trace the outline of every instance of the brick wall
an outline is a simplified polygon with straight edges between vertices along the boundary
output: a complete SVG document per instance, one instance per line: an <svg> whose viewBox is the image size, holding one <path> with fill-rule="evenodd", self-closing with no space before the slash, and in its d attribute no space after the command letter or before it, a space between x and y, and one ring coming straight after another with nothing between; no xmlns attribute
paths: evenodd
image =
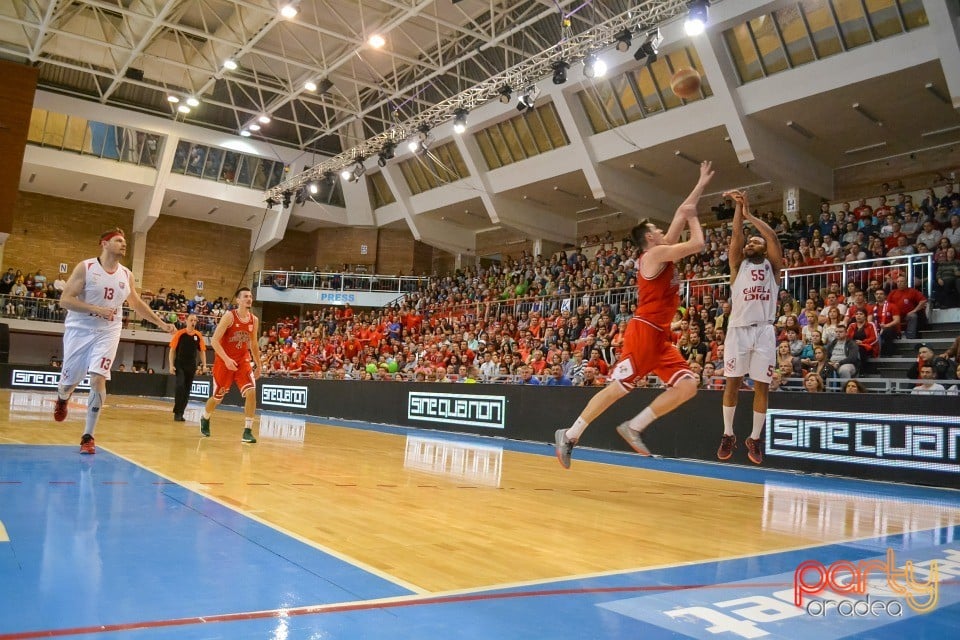
<svg viewBox="0 0 960 640"><path fill-rule="evenodd" d="M41 268L50 281L55 279L60 263L67 263L70 272L79 261L100 255L99 238L102 232L112 227L120 227L128 231L132 228L133 210L106 206L20 191L14 204L12 229L3 249L3 272L8 268L21 269L25 274ZM130 266L129 257L124 263Z"/></svg>
<svg viewBox="0 0 960 640"><path fill-rule="evenodd" d="M265 270L278 270L289 269L292 265L297 269L312 268L316 265L317 239L319 231L310 233L301 232L288 229L285 233L284 238L266 253L264 266Z"/></svg>
<svg viewBox="0 0 960 640"><path fill-rule="evenodd" d="M249 259L250 231L245 229L214 224L206 222L166 215L161 215L148 232L142 283L142 288L156 292L160 286L170 289L183 289L188 298L196 293L196 280L204 281L204 295L208 300L223 296L231 300L240 282ZM242 285L249 286L249 282L244 281Z"/></svg>
<svg viewBox="0 0 960 640"><path fill-rule="evenodd" d="M339 269L344 264L366 264L372 269L376 263L378 247L378 230L370 228L321 228L316 233L316 258L311 263L319 266L323 269ZM367 255L361 254L361 245L367 245Z"/></svg>

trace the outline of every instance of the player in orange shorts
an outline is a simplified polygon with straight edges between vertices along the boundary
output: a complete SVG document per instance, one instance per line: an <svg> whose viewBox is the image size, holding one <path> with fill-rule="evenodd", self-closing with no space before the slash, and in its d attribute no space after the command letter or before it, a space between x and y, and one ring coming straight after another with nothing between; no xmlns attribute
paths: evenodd
<svg viewBox="0 0 960 640"><path fill-rule="evenodd" d="M714 175L709 161L701 163L699 180L690 194L678 208L666 234L646 219L641 221L631 232L634 244L641 250L638 265L638 301L633 317L627 326L620 358L610 373L611 383L593 397L569 429L559 428L555 433L556 456L563 467L570 468L572 450L587 426L615 402L635 387L638 380L653 372L669 387L638 415L617 427L617 431L640 455L651 455L641 438L641 432L658 417L664 415L696 395L698 380L670 338L670 323L679 306L679 279L674 263L688 256L701 252L704 246L704 235L698 219L697 204L703 191ZM689 230L689 239L679 243L680 235L685 225Z"/></svg>
<svg viewBox="0 0 960 640"><path fill-rule="evenodd" d="M214 383L212 393L206 404L201 420L201 436L210 437L210 416L223 399L232 385L236 384L244 400L245 426L242 437L243 443L256 443L252 430L256 407L256 380L259 376L261 357L257 341L259 320L252 312L253 296L250 288L242 287L235 294L237 308L223 315L211 339L211 345L216 354L212 374Z"/></svg>

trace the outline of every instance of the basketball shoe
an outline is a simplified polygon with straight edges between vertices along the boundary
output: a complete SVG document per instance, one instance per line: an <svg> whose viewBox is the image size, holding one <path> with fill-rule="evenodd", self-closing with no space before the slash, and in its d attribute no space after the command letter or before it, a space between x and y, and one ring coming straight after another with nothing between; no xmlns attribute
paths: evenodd
<svg viewBox="0 0 960 640"><path fill-rule="evenodd" d="M84 434L81 439L80 448L80 454L96 454L95 445L95 441L93 436L89 434Z"/></svg>
<svg viewBox="0 0 960 640"><path fill-rule="evenodd" d="M58 422L62 422L67 418L68 412L68 399L61 399L58 397L56 401L54 413L54 420Z"/></svg>
<svg viewBox="0 0 960 640"><path fill-rule="evenodd" d="M754 464L760 465L763 461L763 455L762 444L759 439L746 438L744 441L747 449L748 457Z"/></svg>
<svg viewBox="0 0 960 640"><path fill-rule="evenodd" d="M210 437L210 419L201 417L200 422L200 428L201 436L206 437Z"/></svg>
<svg viewBox="0 0 960 640"><path fill-rule="evenodd" d="M733 451L736 447L736 435L723 435L721 441L717 454L718 459L724 461L729 459L733 455Z"/></svg>
<svg viewBox="0 0 960 640"><path fill-rule="evenodd" d="M567 437L565 428L560 428L555 433L555 447L557 459L564 468L569 469L571 465L571 459L572 451L576 443Z"/></svg>
<svg viewBox="0 0 960 640"><path fill-rule="evenodd" d="M248 443L252 444L257 442L256 438L254 437L250 428L245 428L242 435L242 443Z"/></svg>
<svg viewBox="0 0 960 640"><path fill-rule="evenodd" d="M617 433L639 454L645 456L651 456L651 453L642 440L640 432L630 428L628 423L624 422L616 428Z"/></svg>

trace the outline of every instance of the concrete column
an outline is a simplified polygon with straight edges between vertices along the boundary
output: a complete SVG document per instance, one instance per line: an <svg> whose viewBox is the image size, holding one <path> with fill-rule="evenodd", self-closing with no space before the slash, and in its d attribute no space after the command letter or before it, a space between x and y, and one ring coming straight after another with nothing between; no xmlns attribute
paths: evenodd
<svg viewBox="0 0 960 640"><path fill-rule="evenodd" d="M799 217L808 213L818 215L820 207L821 198L815 194L795 186L786 186L783 192L783 211L791 222L795 221Z"/></svg>
<svg viewBox="0 0 960 640"><path fill-rule="evenodd" d="M138 291L142 288L142 280L144 269L146 245L148 232L142 232L134 231L129 239L128 246L129 255L131 260L131 269L134 279L134 283Z"/></svg>

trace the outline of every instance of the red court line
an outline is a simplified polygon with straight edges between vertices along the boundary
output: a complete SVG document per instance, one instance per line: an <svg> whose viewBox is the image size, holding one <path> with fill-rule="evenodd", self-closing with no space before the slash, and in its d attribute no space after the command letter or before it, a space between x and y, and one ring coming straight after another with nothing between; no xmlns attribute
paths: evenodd
<svg viewBox="0 0 960 640"><path fill-rule="evenodd" d="M520 592L467 594L447 596L427 597L385 602L365 602L342 604L318 605L293 608L223 614L85 627L18 632L0 635L0 640L23 640L109 632L117 632L147 629L184 626L220 622L233 622L274 618L370 610L403 608L415 606L538 597L610 593L667 592L695 589L729 588L729 584L692 584L688 585L657 585L576 589L560 589ZM737 587L762 588L778 588L791 586L792 583L778 582L760 582L756 583L739 583Z"/></svg>

